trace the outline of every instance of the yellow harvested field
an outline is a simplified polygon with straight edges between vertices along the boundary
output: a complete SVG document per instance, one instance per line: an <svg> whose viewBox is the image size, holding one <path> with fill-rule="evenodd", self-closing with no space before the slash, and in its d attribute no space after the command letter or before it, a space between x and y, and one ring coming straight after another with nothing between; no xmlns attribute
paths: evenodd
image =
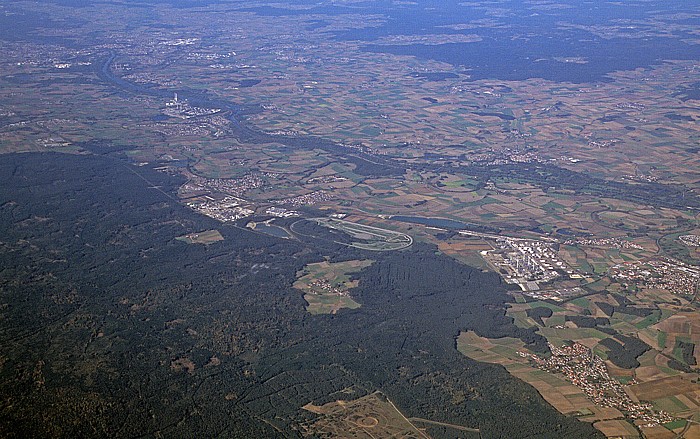
<svg viewBox="0 0 700 439"><path fill-rule="evenodd" d="M632 425L625 421L621 420L607 420L603 421L595 422L594 426L602 432L608 437L635 438L639 438L639 434Z"/></svg>
<svg viewBox="0 0 700 439"><path fill-rule="evenodd" d="M650 439L675 439L676 435L672 432L661 426L657 426L651 427L640 426L640 429L644 435L645 438ZM687 439L691 439L692 437L686 435Z"/></svg>
<svg viewBox="0 0 700 439"><path fill-rule="evenodd" d="M694 438L700 438L700 424L697 424L697 423L690 426L686 433L685 438L689 439Z"/></svg>
<svg viewBox="0 0 700 439"><path fill-rule="evenodd" d="M655 366L643 366L636 369L635 372L638 381L645 382L652 381L664 378L668 376L667 373L663 372L660 368L654 365Z"/></svg>

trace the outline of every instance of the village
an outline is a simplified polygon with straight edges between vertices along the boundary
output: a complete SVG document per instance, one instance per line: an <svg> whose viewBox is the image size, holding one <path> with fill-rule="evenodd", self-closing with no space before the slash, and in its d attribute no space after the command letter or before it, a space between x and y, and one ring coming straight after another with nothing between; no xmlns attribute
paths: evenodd
<svg viewBox="0 0 700 439"><path fill-rule="evenodd" d="M618 409L628 417L650 427L670 422L674 419L670 414L662 411L654 411L652 404L633 401L619 382L610 376L604 361L585 346L579 343L574 343L558 347L549 344L552 355L548 358L544 358L537 355L519 351L520 356L529 359L540 369L553 373L563 374L567 380L579 388L595 403L605 407L612 407Z"/></svg>
<svg viewBox="0 0 700 439"><path fill-rule="evenodd" d="M678 295L689 296L696 294L700 285L700 268L689 265L679 261L668 258L662 259L653 259L646 261L635 261L613 266L609 274L612 278L620 282L625 286L629 286L659 289L663 289Z"/></svg>

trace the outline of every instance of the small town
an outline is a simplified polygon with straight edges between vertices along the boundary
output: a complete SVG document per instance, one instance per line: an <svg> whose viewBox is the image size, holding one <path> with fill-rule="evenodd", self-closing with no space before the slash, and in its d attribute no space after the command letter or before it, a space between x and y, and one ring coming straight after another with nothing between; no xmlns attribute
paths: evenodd
<svg viewBox="0 0 700 439"><path fill-rule="evenodd" d="M347 179L348 178L332 175L328 175L330 176L323 176L311 178L307 181L308 184L319 183L329 183L346 181Z"/></svg>
<svg viewBox="0 0 700 439"><path fill-rule="evenodd" d="M280 200L275 200L271 202L279 205L289 205L294 207L298 207L306 205L312 205L330 200L332 196L329 192L321 190L319 191L315 191L308 194L287 198Z"/></svg>
<svg viewBox="0 0 700 439"><path fill-rule="evenodd" d="M563 242L564 245L571 245L594 246L621 249L632 249L643 250L643 247L633 242L617 238L582 238L578 239L571 239Z"/></svg>
<svg viewBox="0 0 700 439"><path fill-rule="evenodd" d="M587 347L579 343L558 347L548 344L553 355L548 358L543 358L537 355L524 352L518 352L521 357L527 358L539 368L548 372L563 374L567 380L579 388L595 403L602 406L616 408L628 417L650 427L670 422L674 419L670 414L662 411L654 411L651 403L644 403L634 402L627 394L620 383L609 375L605 362Z"/></svg>
<svg viewBox="0 0 700 439"><path fill-rule="evenodd" d="M685 235L679 236L679 240L689 247L700 247L700 235L696 235L688 234L690 235Z"/></svg>
<svg viewBox="0 0 700 439"><path fill-rule="evenodd" d="M654 259L646 261L635 261L613 266L609 273L612 278L627 286L642 286L646 288L664 289L678 295L690 296L696 293L700 284L700 269L682 262L670 259Z"/></svg>
<svg viewBox="0 0 700 439"><path fill-rule="evenodd" d="M263 178L259 175L254 173L250 173L236 179L210 179L192 175L189 181L181 187L180 192L185 192L189 193L201 191L214 191L228 194L240 198L244 196L245 192L262 187L265 183Z"/></svg>

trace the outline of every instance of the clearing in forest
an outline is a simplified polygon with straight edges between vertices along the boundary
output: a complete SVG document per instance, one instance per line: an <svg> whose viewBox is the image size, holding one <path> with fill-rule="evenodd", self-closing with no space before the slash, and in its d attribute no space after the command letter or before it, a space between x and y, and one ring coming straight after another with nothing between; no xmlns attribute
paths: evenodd
<svg viewBox="0 0 700 439"><path fill-rule="evenodd" d="M324 262L309 264L302 270L297 273L297 280L293 286L305 293L304 298L308 304L307 311L313 314L335 314L339 309L344 308L354 309L360 307L359 303L355 302L349 294L349 290L357 286L359 281L350 279L349 275L359 271L372 264L373 260L353 260L337 263Z"/></svg>
<svg viewBox="0 0 700 439"><path fill-rule="evenodd" d="M207 245L216 242L224 240L223 236L222 236L218 230L208 230L204 231L185 235L175 238L178 240L185 242L189 244L203 244Z"/></svg>

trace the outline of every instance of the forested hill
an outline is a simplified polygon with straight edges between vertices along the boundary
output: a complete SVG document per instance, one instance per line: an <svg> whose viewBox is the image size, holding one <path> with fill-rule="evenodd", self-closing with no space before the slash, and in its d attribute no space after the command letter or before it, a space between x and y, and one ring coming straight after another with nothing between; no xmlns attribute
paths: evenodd
<svg viewBox="0 0 700 439"><path fill-rule="evenodd" d="M358 397L376 390L384 392L404 414L478 428L484 438L588 438L601 436L590 425L562 415L546 404L533 388L512 377L501 367L474 362L456 351L454 338L461 329L473 329L485 336L518 336L538 347L539 338L515 327L505 315L505 294L497 277L462 265L436 253L434 248L419 244L403 252L371 253L377 262L358 274L360 285L352 292L363 307L326 316L309 316L300 293L291 286L299 269L328 255L337 260L356 258L359 251L321 240L308 243L272 238L218 223L187 209L170 196L180 182L146 167L135 167L104 157L35 153L3 156L0 166L0 435L4 437L299 437L301 423L317 416L300 408L304 405ZM218 229L225 240L208 245L188 244L174 239L186 233ZM447 437L444 430L428 429L434 437Z"/></svg>

